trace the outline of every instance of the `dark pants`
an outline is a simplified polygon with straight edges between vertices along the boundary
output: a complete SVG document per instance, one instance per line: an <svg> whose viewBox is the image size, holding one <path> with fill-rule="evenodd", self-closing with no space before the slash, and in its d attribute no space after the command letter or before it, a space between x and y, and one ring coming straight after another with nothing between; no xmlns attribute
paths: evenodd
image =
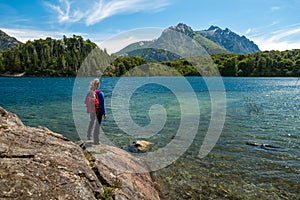
<svg viewBox="0 0 300 200"><path fill-rule="evenodd" d="M94 134L94 144L99 144L99 139L100 127L102 120L102 116L104 115L100 112L95 112L97 113L90 113L90 120L88 128L88 132L87 134L88 140L91 136L91 133L94 126L95 123ZM96 124L95 125L96 118L97 120Z"/></svg>

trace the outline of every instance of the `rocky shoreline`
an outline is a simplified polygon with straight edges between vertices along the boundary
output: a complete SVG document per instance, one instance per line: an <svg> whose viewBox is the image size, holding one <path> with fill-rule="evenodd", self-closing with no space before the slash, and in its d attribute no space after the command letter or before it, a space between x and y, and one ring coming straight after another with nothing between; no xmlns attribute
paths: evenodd
<svg viewBox="0 0 300 200"><path fill-rule="evenodd" d="M15 114L11 113L0 107L0 199L6 198L11 199L118 199L122 200L131 199L138 199L153 200L160 199L159 192L149 173L131 173L118 170L118 165L128 165L136 171L147 171L140 168L148 168L129 153L118 148L102 144L96 146L85 142L81 141L76 144L63 136L43 127L31 127L25 126Z"/></svg>

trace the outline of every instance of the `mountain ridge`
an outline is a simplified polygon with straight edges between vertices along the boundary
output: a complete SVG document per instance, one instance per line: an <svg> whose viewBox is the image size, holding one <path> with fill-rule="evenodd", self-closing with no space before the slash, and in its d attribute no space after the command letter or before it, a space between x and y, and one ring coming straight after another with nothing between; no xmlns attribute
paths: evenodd
<svg viewBox="0 0 300 200"><path fill-rule="evenodd" d="M212 25L206 30L196 31L196 33L205 37L213 41L222 46L226 49L231 53L240 54L247 54L251 53L260 52L259 48L254 42L250 40L245 36L241 36L237 34L230 30L231 29L225 28L224 30L217 26Z"/></svg>
<svg viewBox="0 0 300 200"><path fill-rule="evenodd" d="M119 55L126 54L130 56L140 56L150 61L155 60L153 57L149 59L149 55L145 58L145 49L149 48L152 49L151 51L147 50L149 52L153 55L154 48L161 47L164 49L163 47L166 46L171 49L176 49L176 47L170 47L170 41L167 41L168 36L167 38L166 34L171 31L179 32L181 34L185 35L199 43L200 46L206 50L206 52L210 55L229 53L240 54L247 54L251 53L260 52L260 50L255 43L244 36L241 36L233 32L227 28L223 30L217 26L212 25L209 29L205 30L198 31L194 31L191 27L183 23L179 23L179 24L175 26L171 26L165 29L159 37L151 41L140 41L129 45L124 48L115 54ZM182 38L181 36L176 36L183 44L187 39ZM158 61L165 61L160 59L156 59ZM162 57L160 54L156 57ZM169 36L169 40L175 40L171 39Z"/></svg>
<svg viewBox="0 0 300 200"><path fill-rule="evenodd" d="M12 47L17 46L21 44L23 43L19 41L15 38L10 36L4 32L5 31L0 30L0 50L4 50L10 48L14 48Z"/></svg>

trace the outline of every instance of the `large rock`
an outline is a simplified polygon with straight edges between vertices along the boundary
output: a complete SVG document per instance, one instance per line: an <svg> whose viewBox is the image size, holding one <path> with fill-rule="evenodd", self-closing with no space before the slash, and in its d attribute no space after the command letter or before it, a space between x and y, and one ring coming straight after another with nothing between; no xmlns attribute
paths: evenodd
<svg viewBox="0 0 300 200"><path fill-rule="evenodd" d="M88 162L85 158L81 148L61 135L55 133L45 128L36 128L24 126L15 114L9 113L0 107L0 178L0 198L35 199L95 199L95 192L100 193L103 191L101 183L90 167Z"/></svg>
<svg viewBox="0 0 300 200"><path fill-rule="evenodd" d="M142 162L138 159L126 152L118 148L102 144L100 145L87 146L87 150L94 156L95 170L109 185L119 184L120 188L115 191L117 199L123 200L124 199L137 199L154 200L159 199L159 195L157 191L150 175L147 171L147 166Z"/></svg>
<svg viewBox="0 0 300 200"><path fill-rule="evenodd" d="M125 175L120 175L117 171L111 170L115 167L108 165L113 162L127 162L128 159L136 159L127 153L117 148L104 145L91 147L91 152L85 151L78 145L59 134L54 133L46 128L40 127L36 128L24 126L17 116L4 110L1 106L0 109L0 199L6 198L11 199L87 199L108 198L111 196L117 199L159 199L159 195L155 188L149 173L143 174L136 174L128 173ZM102 157L94 150L92 150L98 148L104 149L100 152L106 151L110 154L103 154ZM140 164L139 167L145 167Z"/></svg>

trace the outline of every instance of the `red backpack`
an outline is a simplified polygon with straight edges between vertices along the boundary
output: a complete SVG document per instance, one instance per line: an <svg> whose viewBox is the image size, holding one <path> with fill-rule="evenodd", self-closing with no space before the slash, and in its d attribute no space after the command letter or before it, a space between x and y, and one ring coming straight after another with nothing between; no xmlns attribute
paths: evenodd
<svg viewBox="0 0 300 200"><path fill-rule="evenodd" d="M88 94L86 102L87 112L90 113L95 113L99 108L99 92L102 92L99 90L95 90L95 93L93 94L88 93L90 94Z"/></svg>

